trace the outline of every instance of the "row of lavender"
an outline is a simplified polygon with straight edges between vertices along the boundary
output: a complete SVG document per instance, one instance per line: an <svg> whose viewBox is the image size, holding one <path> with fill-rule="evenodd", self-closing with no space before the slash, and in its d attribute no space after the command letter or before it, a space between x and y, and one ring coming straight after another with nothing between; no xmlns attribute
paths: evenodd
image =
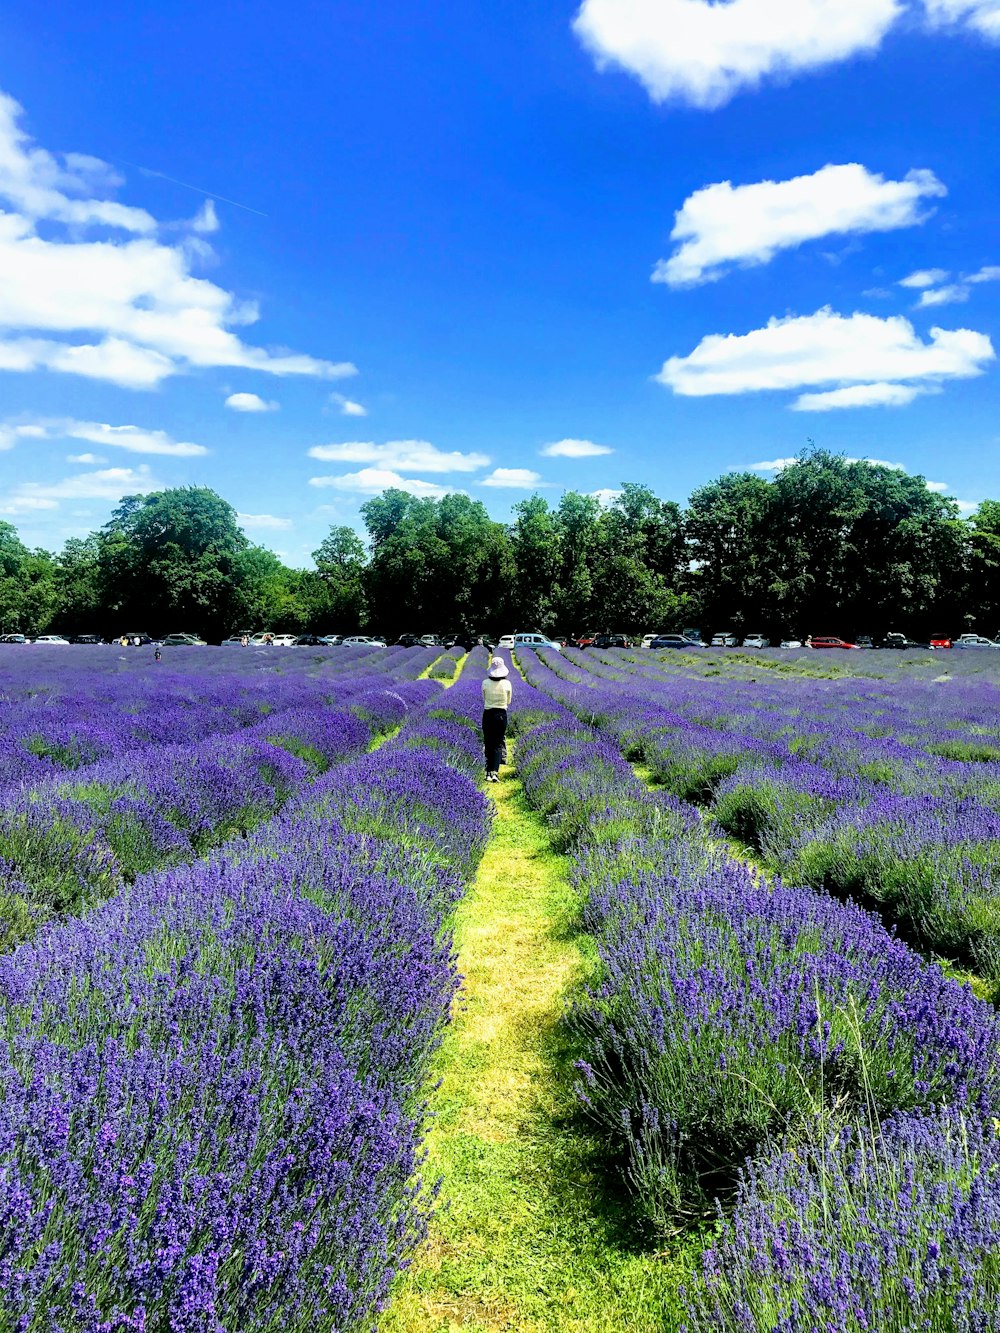
<svg viewBox="0 0 1000 1333"><path fill-rule="evenodd" d="M1000 689L990 678L906 680L901 673L891 681L692 678L606 655L585 660L551 664L564 675L553 683L554 692L571 708L609 731L630 757L643 760L663 789L708 807L719 827L753 847L771 868L789 878L868 903L893 921L916 946L957 960L997 987L1000 983L1000 733L997 711Z"/></svg>
<svg viewBox="0 0 1000 1333"><path fill-rule="evenodd" d="M232 676L204 684L199 699L189 681L166 674L147 679L114 675L61 676L8 707L2 720L12 748L24 759L31 741L43 733L50 748L43 771L0 787L0 870L3 876L1 949L27 939L41 923L98 901L148 870L189 860L272 816L294 792L331 766L357 753L399 724L409 708L438 692L435 684L369 672L345 680L302 670L296 673ZM116 748L107 738L121 739L131 728L133 744ZM12 695L17 683L6 681Z"/></svg>
<svg viewBox="0 0 1000 1333"><path fill-rule="evenodd" d="M994 1118L1000 1105L1000 1035L992 1009L888 934L876 917L810 889L763 879L719 848L697 810L668 792L648 792L614 743L552 703L553 718L530 727L518 743L518 762L527 793L574 852L586 926L598 942L600 975L571 1015L583 1051L580 1096L610 1138L642 1209L665 1232L719 1209L719 1233L688 1296L690 1330L844 1330L987 1329L1000 1294L1000 1151ZM526 654L521 667L550 693L571 697L552 674Z"/></svg>
<svg viewBox="0 0 1000 1333"><path fill-rule="evenodd" d="M0 1040L0 1329L86 1331L367 1329L425 1227L435 1188L419 1179L425 1072L457 984L446 918L484 847L489 807L472 779L480 755L475 733L454 719L467 712L479 680L462 681L446 696L435 683L387 681L380 700L363 691L353 712L290 709L267 716L260 736L236 732L187 748L200 752L168 792L189 786L202 764L219 761L222 780L239 788L248 765L272 792L271 814L200 859L123 878L103 905L38 932L35 940L0 959L3 1034ZM140 773L151 812L166 809L151 768ZM391 725L400 729L373 754L356 754L370 735ZM97 764L85 784L105 787L119 775ZM325 773L288 751L297 745L322 756ZM267 746L273 782L254 767Z"/></svg>

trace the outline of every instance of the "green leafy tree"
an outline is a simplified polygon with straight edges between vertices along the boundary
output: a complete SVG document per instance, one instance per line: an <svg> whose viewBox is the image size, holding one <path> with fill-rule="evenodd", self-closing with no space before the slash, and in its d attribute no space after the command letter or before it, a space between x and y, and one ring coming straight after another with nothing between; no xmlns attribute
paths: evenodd
<svg viewBox="0 0 1000 1333"><path fill-rule="evenodd" d="M189 629L217 638L231 630L242 608L236 587L240 557L250 546L232 506L208 488L184 487L124 498L103 530L100 563L108 610L125 629L150 627L154 632Z"/></svg>

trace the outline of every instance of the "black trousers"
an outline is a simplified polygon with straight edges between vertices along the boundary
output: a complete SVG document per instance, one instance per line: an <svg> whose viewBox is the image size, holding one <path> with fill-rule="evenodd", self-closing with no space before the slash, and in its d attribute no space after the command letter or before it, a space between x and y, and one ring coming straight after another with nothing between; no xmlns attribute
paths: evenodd
<svg viewBox="0 0 1000 1333"><path fill-rule="evenodd" d="M500 766L508 718L507 710L502 708L489 708L484 710L482 718L482 726L485 756L486 772L498 772Z"/></svg>

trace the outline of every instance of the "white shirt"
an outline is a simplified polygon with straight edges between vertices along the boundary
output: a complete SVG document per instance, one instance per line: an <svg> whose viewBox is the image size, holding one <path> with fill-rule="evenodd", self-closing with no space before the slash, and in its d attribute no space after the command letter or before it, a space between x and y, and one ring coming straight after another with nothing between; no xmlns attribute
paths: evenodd
<svg viewBox="0 0 1000 1333"><path fill-rule="evenodd" d="M509 678L495 679L487 677L482 682L483 699L485 708L509 708L512 696L512 687Z"/></svg>

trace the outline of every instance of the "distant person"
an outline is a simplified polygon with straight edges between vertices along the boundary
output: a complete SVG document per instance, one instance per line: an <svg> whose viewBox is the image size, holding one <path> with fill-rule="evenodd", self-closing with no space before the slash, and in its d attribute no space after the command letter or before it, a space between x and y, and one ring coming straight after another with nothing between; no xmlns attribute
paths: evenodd
<svg viewBox="0 0 1000 1333"><path fill-rule="evenodd" d="M247 647L249 643L249 638L247 634L243 634L240 641L242 647Z"/></svg>
<svg viewBox="0 0 1000 1333"><path fill-rule="evenodd" d="M127 636L123 634L120 640L120 646L124 647L128 647L128 640Z"/></svg>
<svg viewBox="0 0 1000 1333"><path fill-rule="evenodd" d="M154 660L158 662L161 660L161 647L159 643L155 644L154 656Z"/></svg>
<svg viewBox="0 0 1000 1333"><path fill-rule="evenodd" d="M811 634L806 636L804 643L804 646L808 648L812 646L812 638Z"/></svg>
<svg viewBox="0 0 1000 1333"><path fill-rule="evenodd" d="M508 678L509 670L501 657L493 657L482 685L484 709L482 719L486 774L487 781L499 782L499 769L503 758L509 709L512 697L512 687Z"/></svg>

